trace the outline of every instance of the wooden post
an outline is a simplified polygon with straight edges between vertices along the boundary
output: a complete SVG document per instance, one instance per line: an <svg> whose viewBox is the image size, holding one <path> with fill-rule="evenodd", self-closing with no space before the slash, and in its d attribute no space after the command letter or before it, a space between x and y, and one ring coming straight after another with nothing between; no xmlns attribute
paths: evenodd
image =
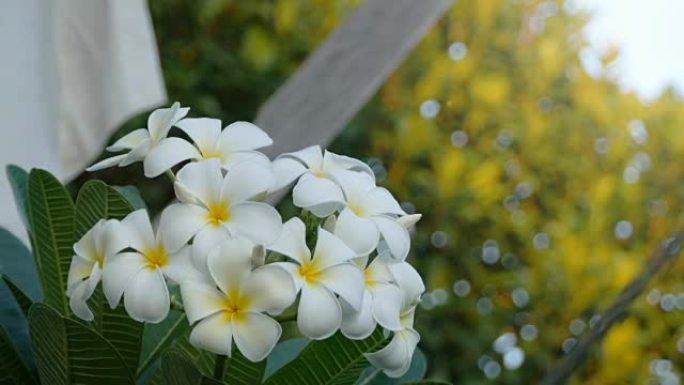
<svg viewBox="0 0 684 385"><path fill-rule="evenodd" d="M388 76L419 41L426 32L448 8L453 0L367 0L346 19L301 66L298 70L260 109L255 120L256 124L266 130L274 140L274 145L264 151L271 156L300 149L313 144L328 145L348 122L366 103Z"/></svg>

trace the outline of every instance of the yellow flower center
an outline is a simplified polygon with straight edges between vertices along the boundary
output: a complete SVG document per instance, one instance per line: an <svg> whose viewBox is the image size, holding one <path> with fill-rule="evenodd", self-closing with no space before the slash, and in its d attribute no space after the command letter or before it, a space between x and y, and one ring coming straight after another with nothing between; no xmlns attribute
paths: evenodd
<svg viewBox="0 0 684 385"><path fill-rule="evenodd" d="M371 268L366 268L364 271L364 282L365 286L370 288L374 287L377 283L374 277L374 276L373 272Z"/></svg>
<svg viewBox="0 0 684 385"><path fill-rule="evenodd" d="M224 300L221 306L223 310L223 314L227 321L241 321L245 318L249 308L249 300L246 296L242 296L238 293L231 293L231 295L227 295Z"/></svg>
<svg viewBox="0 0 684 385"><path fill-rule="evenodd" d="M311 283L315 282L319 280L321 275L321 271L320 270L314 261L305 262L299 266L299 274L307 283Z"/></svg>
<svg viewBox="0 0 684 385"><path fill-rule="evenodd" d="M206 148L202 150L202 155L205 160L214 158L217 159L222 160L223 156L223 155L217 148L213 147L209 148Z"/></svg>
<svg viewBox="0 0 684 385"><path fill-rule="evenodd" d="M97 255L96 253L95 260L98 265L99 265L100 269L104 268L103 267L104 261L104 253L98 253Z"/></svg>
<svg viewBox="0 0 684 385"><path fill-rule="evenodd" d="M168 256L164 246L160 244L155 247L145 250L143 254L146 260L146 267L152 269L162 267L168 265Z"/></svg>
<svg viewBox="0 0 684 385"><path fill-rule="evenodd" d="M364 207L360 205L356 202L348 202L347 206L353 213L359 217L365 217L366 215L366 211Z"/></svg>
<svg viewBox="0 0 684 385"><path fill-rule="evenodd" d="M209 205L208 210L207 218L210 224L217 227L229 220L230 216L228 206L225 202L220 202L213 204Z"/></svg>

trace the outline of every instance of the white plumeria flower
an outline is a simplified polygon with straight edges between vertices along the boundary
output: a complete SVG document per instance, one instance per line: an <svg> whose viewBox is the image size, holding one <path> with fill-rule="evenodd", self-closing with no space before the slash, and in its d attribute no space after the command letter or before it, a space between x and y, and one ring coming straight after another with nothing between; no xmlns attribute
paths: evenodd
<svg viewBox="0 0 684 385"><path fill-rule="evenodd" d="M394 282L394 277L390 271L389 264L394 262L386 257L378 256L372 262L368 263L368 257L359 258L353 261L364 271L364 293L360 309L356 310L342 302L343 316L341 330L344 335L351 339L363 339L371 335L378 324L388 330L401 330L400 313L403 298L401 289Z"/></svg>
<svg viewBox="0 0 684 385"><path fill-rule="evenodd" d="M195 324L190 337L190 342L197 347L219 354L230 356L233 340L243 356L254 362L260 361L267 357L279 339L282 331L280 324L263 313L275 315L280 313L294 302L296 295L295 286L289 274L281 268L271 265L264 265L252 270L252 243L241 238L224 241L210 252L207 262L211 279L204 281L186 281L181 284L181 291L186 314L190 324Z"/></svg>
<svg viewBox="0 0 684 385"><path fill-rule="evenodd" d="M114 255L128 246L128 242L122 231L120 223L115 220L106 220L102 219L83 235L81 239L73 246L75 254L72 259L67 280L67 295L70 299L69 304L71 309L76 316L87 321L93 320L94 316L87 303L101 279L105 261L111 259Z"/></svg>
<svg viewBox="0 0 684 385"><path fill-rule="evenodd" d="M293 262L273 263L287 270L294 279L297 291L301 291L297 319L299 329L303 335L316 340L324 339L332 335L339 329L342 319L341 305L335 295L336 294L354 309L360 309L363 296L363 275L359 269L349 261L356 256L342 241L324 229L319 228L317 241L313 255L305 243L305 225L299 218L295 217L284 224L280 238L268 248L292 259Z"/></svg>
<svg viewBox="0 0 684 385"><path fill-rule="evenodd" d="M86 171L94 171L115 166L123 167L139 161L144 161L145 176L154 178L166 170L159 171L157 165L148 161L148 156L152 150L158 146L163 145L168 147L168 143L174 143L176 153L193 153L198 151L190 143L178 138L167 138L169 130L189 112L189 108L181 108L179 103L175 102L170 108L157 109L150 114L148 118L147 128L141 128L133 131L123 137L107 148L108 151L113 152L128 150L128 152L105 159L87 168Z"/></svg>
<svg viewBox="0 0 684 385"><path fill-rule="evenodd" d="M405 374L409 369L415 349L420 339L419 334L413 329L415 309L425 288L422 279L412 266L407 263L397 263L389 265L395 279L402 291L402 301L400 323L402 329L394 331L392 339L388 345L376 352L366 353L365 356L372 365L383 370L386 375L393 378L398 378Z"/></svg>
<svg viewBox="0 0 684 385"><path fill-rule="evenodd" d="M103 279L103 288L110 307L115 308L119 303L123 294L125 307L131 318L143 322L157 323L166 318L170 307L170 300L167 285L167 278L173 283L180 283L187 279L201 279L201 275L192 266L189 247L176 247L171 245L167 236L158 230L155 236L146 210L136 210L121 221L133 251L125 251L105 260Z"/></svg>
<svg viewBox="0 0 684 385"><path fill-rule="evenodd" d="M246 161L259 162L266 165L270 165L270 161L265 155L253 150L272 145L272 140L265 132L255 125L247 122L234 122L221 131L221 120L210 118L186 118L176 123L176 127L186 132L193 141L197 150L188 150L189 143L179 138L169 138L151 150L146 160L149 167L145 170L152 175L157 175L186 160L197 160L218 159L224 168L228 169L233 165Z"/></svg>
<svg viewBox="0 0 684 385"><path fill-rule="evenodd" d="M204 161L188 164L178 173L175 184L176 194L181 203L172 204L162 214L162 231L169 236L172 247L177 248L185 244L194 236L192 247L193 260L198 269L206 271L206 256L213 246L230 237L243 236L258 245L267 245L272 242L279 236L282 225L282 219L275 208L265 203L251 200L265 196L272 184L274 179L271 169L252 162L244 162L232 168L224 177L218 160L212 159Z"/></svg>
<svg viewBox="0 0 684 385"><path fill-rule="evenodd" d="M335 234L348 244L359 256L368 255L377 247L381 234L393 258L400 261L405 259L410 248L410 237L408 231L393 215L406 215L395 199L387 189L375 186L374 180L365 173L349 171L340 171L335 174L335 178L339 183L345 195L346 205L337 218L335 226Z"/></svg>
<svg viewBox="0 0 684 385"><path fill-rule="evenodd" d="M369 166L359 160L349 157L335 154L326 150L324 154L320 146L315 145L296 152L283 154L273 161L273 167L276 174L276 183L272 191L278 190L299 179L293 190L293 202L295 206L307 209L319 217L326 217L342 206L344 201L343 192L332 177L338 170L357 170L365 173L374 180L374 175Z"/></svg>

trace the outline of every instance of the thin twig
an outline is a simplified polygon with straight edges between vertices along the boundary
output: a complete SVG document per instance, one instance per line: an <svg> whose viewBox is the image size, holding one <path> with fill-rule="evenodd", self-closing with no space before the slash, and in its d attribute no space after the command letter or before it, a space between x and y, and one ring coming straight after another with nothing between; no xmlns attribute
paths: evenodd
<svg viewBox="0 0 684 385"><path fill-rule="evenodd" d="M684 234L680 234L663 242L659 246L653 253L640 273L625 287L605 313L601 316L600 320L570 353L560 360L540 383L540 385L564 385L573 373L586 359L594 344L600 342L607 332L613 325L626 311L631 304L644 290L651 279L664 265L678 254L684 238Z"/></svg>

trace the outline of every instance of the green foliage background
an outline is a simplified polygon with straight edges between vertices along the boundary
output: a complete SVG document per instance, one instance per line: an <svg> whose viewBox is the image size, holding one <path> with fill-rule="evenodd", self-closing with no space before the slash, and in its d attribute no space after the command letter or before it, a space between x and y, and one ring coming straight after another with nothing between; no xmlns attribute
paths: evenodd
<svg viewBox="0 0 684 385"><path fill-rule="evenodd" d="M682 226L684 136L679 134L684 118L684 105L671 91L647 106L631 94L622 93L609 76L590 78L579 62L579 51L587 45L580 31L590 16L569 10L559 1L517 0L458 1L399 68L333 145L333 150L371 161L383 182L401 200L425 215L415 236L411 259L425 276L430 292L417 320L432 376L462 384L531 384L588 329L590 322L640 269L652 248ZM158 0L149 2L170 99L192 107L191 116L211 115L227 121L253 118L258 107L359 1L309 0ZM658 382L670 373L677 376L684 360L678 349L684 305L683 261L668 267L648 289L650 302L640 297L627 318L613 329L572 382L578 384L642 384L651 379ZM154 212L173 196L166 180L146 181L138 165L79 177L74 187L95 176L115 185L138 184ZM492 360L502 367L502 356L492 348L493 340L507 332L514 333L526 355L522 367L487 378L480 367ZM430 99L439 103L440 111L433 119L420 116L421 104ZM618 239L613 232L617 223L625 220L634 228L628 239ZM464 57L454 61L447 52L453 42L462 42L468 50ZM461 297L451 291L455 281L468 281L471 290ZM671 360L672 371L654 370L655 359ZM140 116L125 126L117 136L144 124ZM537 338L520 339L522 327L528 331L537 329ZM483 249L489 244L488 257L499 256L493 264L483 262ZM640 127L646 127L647 139L641 143L630 134L630 127L638 140ZM618 53L610 51L601 60L607 68Z"/></svg>

